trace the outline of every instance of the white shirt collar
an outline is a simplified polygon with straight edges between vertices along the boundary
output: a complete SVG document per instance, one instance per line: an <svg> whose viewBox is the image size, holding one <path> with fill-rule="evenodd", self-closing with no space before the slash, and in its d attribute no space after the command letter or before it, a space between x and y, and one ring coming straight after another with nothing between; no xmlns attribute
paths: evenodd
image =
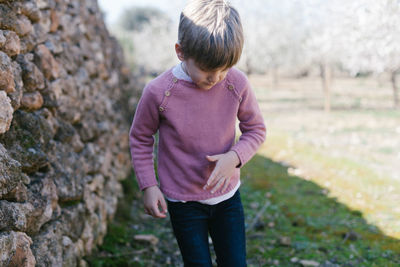
<svg viewBox="0 0 400 267"><path fill-rule="evenodd" d="M175 66L174 67L172 71L173 75L177 78L183 80L191 82L193 82L190 76L183 70L182 66L182 62L181 62Z"/></svg>

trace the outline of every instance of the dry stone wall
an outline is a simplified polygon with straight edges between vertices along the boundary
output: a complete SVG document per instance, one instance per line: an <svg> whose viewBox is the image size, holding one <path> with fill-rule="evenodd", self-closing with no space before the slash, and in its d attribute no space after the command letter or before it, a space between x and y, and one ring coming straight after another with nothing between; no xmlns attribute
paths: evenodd
<svg viewBox="0 0 400 267"><path fill-rule="evenodd" d="M129 104L136 99L131 96L134 89L133 78L124 63L122 51L116 40L108 33L96 0L28 0L22 1L0 0L0 266L86 266L83 256L89 254L96 245L101 243L106 232L107 224L114 216L118 199L122 196L121 180L126 178L131 170L127 136L130 122Z"/></svg>

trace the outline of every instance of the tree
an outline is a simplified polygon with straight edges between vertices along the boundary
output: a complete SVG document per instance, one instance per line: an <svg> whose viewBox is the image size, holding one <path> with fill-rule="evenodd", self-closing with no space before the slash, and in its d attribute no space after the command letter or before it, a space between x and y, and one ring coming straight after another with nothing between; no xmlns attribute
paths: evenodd
<svg viewBox="0 0 400 267"><path fill-rule="evenodd" d="M302 8L301 3L293 3L293 1L283 0L278 3L272 0L265 1L254 1L253 5L240 6L245 34L245 45L243 53L243 58L239 66L249 74L254 72L261 73L272 72L275 83L278 83L278 73L280 69L292 69L293 66L302 66L305 62L301 56L302 50L301 43L304 36L304 27L302 24Z"/></svg>
<svg viewBox="0 0 400 267"><path fill-rule="evenodd" d="M394 107L400 108L397 78L400 72L400 1L396 0L383 0L379 1L367 0L362 0L353 10L353 24L349 28L353 37L349 44L353 49L347 51L347 59L343 61L343 64L353 75L359 72L371 72L379 74L386 71L390 74L393 91Z"/></svg>
<svg viewBox="0 0 400 267"><path fill-rule="evenodd" d="M322 85L324 93L324 110L329 113L331 109L331 95L334 69L343 59L345 55L345 51L349 50L348 41L349 36L346 25L344 25L345 18L352 19L350 6L351 1L337 0L328 2L321 0L307 0L305 3L305 14L307 33L304 44L304 56L310 60L314 64L319 66Z"/></svg>
<svg viewBox="0 0 400 267"><path fill-rule="evenodd" d="M119 18L119 23L122 28L127 31L139 31L143 30L143 27L147 25L152 23L154 20L163 21L169 24L171 23L170 19L161 10L151 7L132 7L124 11L120 19Z"/></svg>
<svg viewBox="0 0 400 267"><path fill-rule="evenodd" d="M160 10L150 7L134 7L125 11L119 22L118 27L112 30L124 48L126 60L132 69L139 74L144 74L157 75L177 62L174 47L177 37L176 28L172 29L173 24L166 14Z"/></svg>
<svg viewBox="0 0 400 267"><path fill-rule="evenodd" d="M132 39L134 46L134 52L135 64L141 67L141 71L155 76L166 70L166 68L171 67L178 62L174 46L177 41L177 33L165 25L164 20L152 20L150 24L145 25L142 30L133 34Z"/></svg>

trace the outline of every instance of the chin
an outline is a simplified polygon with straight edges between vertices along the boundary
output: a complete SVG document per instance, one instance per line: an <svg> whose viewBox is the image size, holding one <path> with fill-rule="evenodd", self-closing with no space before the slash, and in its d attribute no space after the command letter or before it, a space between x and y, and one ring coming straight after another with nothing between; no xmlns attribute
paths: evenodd
<svg viewBox="0 0 400 267"><path fill-rule="evenodd" d="M200 85L202 86L199 85L198 87L204 90L208 90L212 88L215 84L211 85Z"/></svg>

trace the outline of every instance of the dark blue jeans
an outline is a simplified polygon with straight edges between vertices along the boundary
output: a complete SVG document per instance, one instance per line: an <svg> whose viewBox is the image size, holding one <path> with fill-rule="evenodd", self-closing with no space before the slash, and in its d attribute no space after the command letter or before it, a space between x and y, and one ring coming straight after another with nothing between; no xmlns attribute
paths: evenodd
<svg viewBox="0 0 400 267"><path fill-rule="evenodd" d="M174 234L176 238L181 252L185 267L208 267L212 266L211 256L208 241L208 233L210 233L216 256L216 260L219 267L240 267L247 266L246 261L246 244L244 220L244 214L239 189L231 198L214 205L208 205L193 201L184 202L172 202L167 200L168 210Z"/></svg>

